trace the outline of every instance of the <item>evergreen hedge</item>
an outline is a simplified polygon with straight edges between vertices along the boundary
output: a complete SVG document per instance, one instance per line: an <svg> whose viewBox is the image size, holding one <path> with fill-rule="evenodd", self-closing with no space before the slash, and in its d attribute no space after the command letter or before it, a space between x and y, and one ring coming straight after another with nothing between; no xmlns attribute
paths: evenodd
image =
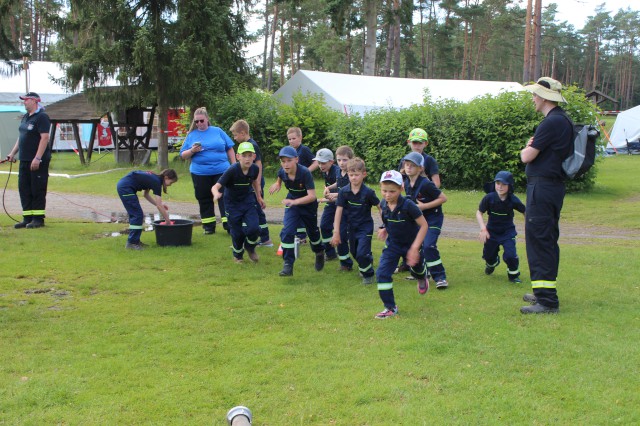
<svg viewBox="0 0 640 426"><path fill-rule="evenodd" d="M329 109L320 95L295 95L292 105L281 104L268 93L252 91L237 91L223 98L215 112L216 121L226 130L238 118L245 118L251 126L253 137L260 143L268 170L279 168L277 157L278 150L287 144L286 132L289 127L301 127L304 137L303 142L314 151L324 147L335 149L341 145L350 145L358 155L366 160L369 176L377 176L385 170L396 168L400 160L409 150L406 140L411 129L421 127L429 133L429 145L425 151L437 159L444 188L461 189L481 189L484 182L492 180L498 170L508 170L513 173L518 187L523 188L526 180L519 154L544 116L535 112L530 92L512 92L478 98L468 103L453 101L431 101L427 95L423 104L401 110L381 109L364 114L347 116ZM563 92L569 103L563 107L576 123L596 123L596 107L585 98L583 91L573 86ZM597 171L597 164L585 177L567 182L569 191L588 190L593 186Z"/></svg>

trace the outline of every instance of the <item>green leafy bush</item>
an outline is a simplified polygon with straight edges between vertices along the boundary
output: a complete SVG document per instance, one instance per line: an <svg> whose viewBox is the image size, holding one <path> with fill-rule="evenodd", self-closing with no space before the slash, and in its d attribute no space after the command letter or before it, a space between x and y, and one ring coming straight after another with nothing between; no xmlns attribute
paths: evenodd
<svg viewBox="0 0 640 426"><path fill-rule="evenodd" d="M214 116L214 120L219 126L230 134L229 128L236 120L243 119L249 123L251 135L258 143L261 149L264 159L264 163L272 163L278 159L271 148L269 142L275 138L278 130L276 126L278 110L280 104L270 93L256 90L235 90L223 97L216 106Z"/></svg>
<svg viewBox="0 0 640 426"><path fill-rule="evenodd" d="M277 133L273 139L269 141L273 148L278 150L282 147L288 145L287 134L287 130L291 127L298 127L302 130L303 138L303 144L307 145L314 153L321 148L332 146L329 134L341 114L327 107L322 95L316 94L303 94L299 92L293 95L293 100L292 105L282 104L279 105L275 126Z"/></svg>
<svg viewBox="0 0 640 426"><path fill-rule="evenodd" d="M378 174L387 169L396 168L400 159L409 149L405 146L409 131L417 126L423 128L429 133L429 145L425 151L436 158L439 164L442 182L446 188L479 189L486 182L492 180L498 170L508 170L515 174L516 185L523 187L526 183L525 166L520 160L520 152L543 118L541 114L536 113L529 92L509 92L494 96L487 95L466 103L449 100L427 103L402 110L383 109L367 113L362 116L342 117L332 132L333 146L348 144L367 161L368 174ZM596 123L595 107L584 97L584 93L575 87L571 87L564 93L569 103L565 109L576 123ZM579 179L569 181L567 185L569 191L587 190L593 186L596 174L596 166L587 175Z"/></svg>
<svg viewBox="0 0 640 426"><path fill-rule="evenodd" d="M281 104L268 93L253 91L236 91L222 99L216 110L216 120L226 130L236 119L243 118L250 123L253 137L260 143L265 159L266 170L278 168L277 152L287 144L286 132L289 127L301 127L305 142L314 152L323 147L335 150L339 145L348 145L366 161L369 175L376 176L385 170L396 168L401 158L410 150L406 143L409 132L416 127L424 128L429 133L429 144L425 151L437 159L444 188L479 189L486 182L492 180L498 170L509 170L514 174L516 185L522 188L526 183L525 166L520 160L520 152L544 116L536 113L529 92L509 92L494 96L488 95L466 103L449 100L432 102L427 95L424 103L400 110L388 108L347 116L328 108L321 95L294 94L292 105ZM564 108L576 123L596 123L596 107L585 98L583 91L573 86L563 92L569 103ZM585 177L567 182L568 191L588 190L594 185L597 170L597 164Z"/></svg>

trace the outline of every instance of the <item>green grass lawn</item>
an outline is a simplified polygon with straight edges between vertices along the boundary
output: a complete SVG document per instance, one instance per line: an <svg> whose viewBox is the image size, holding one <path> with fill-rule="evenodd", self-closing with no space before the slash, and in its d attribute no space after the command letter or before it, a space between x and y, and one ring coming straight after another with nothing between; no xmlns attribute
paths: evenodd
<svg viewBox="0 0 640 426"><path fill-rule="evenodd" d="M125 236L110 236L127 228L122 224L83 224L50 219L41 230L14 230L8 217L0 218L0 424L23 425L64 424L148 424L223 425L226 410L241 403L253 409L256 425L600 424L639 424L640 418L638 385L640 349L638 262L640 247L636 240L610 238L607 243L563 244L559 280L561 314L553 316L522 316L518 310L528 286L509 284L502 263L492 276L484 276L480 242L444 239L439 244L451 285L447 291L432 290L425 296L418 295L414 282L396 276L395 291L401 315L383 322L372 317L382 308L375 286L362 286L356 272L340 273L332 262L320 273L314 271L311 251L304 247L292 278L277 277L282 262L273 249L261 248L259 265L231 263L230 238L221 233L206 237L195 228L192 247L158 248L150 231L142 239L153 246L142 252L124 251ZM563 216L577 225L628 223L637 227L639 164L636 157L606 158L594 193L567 196ZM448 191L447 214L472 215L482 194ZM110 195L121 172L94 180L89 193ZM524 282L529 281L523 240L518 246ZM377 260L383 246L376 240L373 252ZM184 200L191 200L190 179L183 179L188 193ZM67 179L67 187L77 186L80 179Z"/></svg>

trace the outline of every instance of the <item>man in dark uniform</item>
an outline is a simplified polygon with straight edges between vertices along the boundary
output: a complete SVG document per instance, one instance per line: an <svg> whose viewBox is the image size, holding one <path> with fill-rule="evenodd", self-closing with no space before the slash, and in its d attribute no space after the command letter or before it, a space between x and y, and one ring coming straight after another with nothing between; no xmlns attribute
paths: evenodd
<svg viewBox="0 0 640 426"><path fill-rule="evenodd" d="M50 119L44 112L44 107L40 104L41 100L38 94L34 92L29 92L24 96L20 96L27 112L23 117L19 129L19 138L7 158L11 162L15 161L16 153L20 153L20 159L18 184L23 214L23 221L15 224L15 228L39 228L44 226L45 211L49 164L51 159L51 151L48 144L49 140Z"/></svg>
<svg viewBox="0 0 640 426"><path fill-rule="evenodd" d="M542 77L534 84L525 87L533 96L536 111L542 113L545 117L521 153L521 160L526 164L527 188L525 239L533 294L526 294L523 299L532 304L519 309L523 314L538 313L559 313L559 302L556 289L556 281L558 273L560 252L558 244L559 234L559 220L565 194L565 186L562 162L572 151L573 128L572 124L562 109L558 105L559 101L567 103L561 93L562 83L548 77Z"/></svg>

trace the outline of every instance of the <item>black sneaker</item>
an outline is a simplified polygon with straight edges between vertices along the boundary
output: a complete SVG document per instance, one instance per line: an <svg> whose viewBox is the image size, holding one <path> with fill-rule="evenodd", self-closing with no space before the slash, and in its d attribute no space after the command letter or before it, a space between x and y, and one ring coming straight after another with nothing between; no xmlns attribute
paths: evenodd
<svg viewBox="0 0 640 426"><path fill-rule="evenodd" d="M395 269L394 274L406 272L410 271L410 267L408 265L403 263Z"/></svg>
<svg viewBox="0 0 640 426"><path fill-rule="evenodd" d="M30 223L26 224L26 228L29 229L31 229L40 228L45 226L44 220L40 219L36 219L34 218Z"/></svg>
<svg viewBox="0 0 640 426"><path fill-rule="evenodd" d="M283 269L279 272L279 276L292 276L293 274L293 266L290 264L286 263L283 265Z"/></svg>
<svg viewBox="0 0 640 426"><path fill-rule="evenodd" d="M496 267L500 264L500 259L498 258L496 265L490 266L487 263L485 269L485 274L487 275L491 275L494 271Z"/></svg>
<svg viewBox="0 0 640 426"><path fill-rule="evenodd" d="M125 248L126 249L131 250L135 250L140 251L138 250L142 250L145 248L139 243L133 243L127 242Z"/></svg>
<svg viewBox="0 0 640 426"><path fill-rule="evenodd" d="M30 221L23 220L23 221L16 223L14 226L15 229L20 229L25 228L32 222Z"/></svg>
<svg viewBox="0 0 640 426"><path fill-rule="evenodd" d="M255 250L255 249L253 250L247 250L249 259L254 263L256 263L259 261L259 257Z"/></svg>
<svg viewBox="0 0 640 426"><path fill-rule="evenodd" d="M203 225L203 232L206 236L207 235L215 234L216 230L216 225L214 222L213 224L209 224Z"/></svg>
<svg viewBox="0 0 640 426"><path fill-rule="evenodd" d="M325 261L333 261L339 258L338 257L338 256L334 254L335 255L326 255L325 257Z"/></svg>
<svg viewBox="0 0 640 426"><path fill-rule="evenodd" d="M321 271L324 267L325 260L325 256L324 252L317 252L315 258L315 270L317 271Z"/></svg>
<svg viewBox="0 0 640 426"><path fill-rule="evenodd" d="M537 303L535 304L521 307L519 311L523 314L555 314L559 313L559 308L554 308L548 307Z"/></svg>
<svg viewBox="0 0 640 426"><path fill-rule="evenodd" d="M522 280L518 277L510 277L508 278L511 283L520 284L522 283Z"/></svg>
<svg viewBox="0 0 640 426"><path fill-rule="evenodd" d="M362 282L363 285L370 285L374 283L375 283L375 275L372 275L368 277L363 277Z"/></svg>

